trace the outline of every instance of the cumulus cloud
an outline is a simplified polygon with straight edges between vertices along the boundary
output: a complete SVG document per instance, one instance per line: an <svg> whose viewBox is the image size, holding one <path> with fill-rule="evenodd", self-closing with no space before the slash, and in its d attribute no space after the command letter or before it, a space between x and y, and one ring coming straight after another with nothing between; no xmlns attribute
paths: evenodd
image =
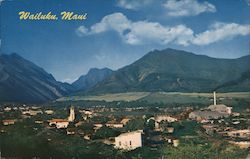
<svg viewBox="0 0 250 159"><path fill-rule="evenodd" d="M121 7L122 8L134 10L140 9L142 7L150 4L154 1L152 0L118 0L117 2L117 6Z"/></svg>
<svg viewBox="0 0 250 159"><path fill-rule="evenodd" d="M88 33L88 29L84 26L82 26L78 27L78 29L76 30L76 34L81 37L82 35L83 37L83 35Z"/></svg>
<svg viewBox="0 0 250 159"><path fill-rule="evenodd" d="M250 25L242 25L234 23L226 24L228 23L220 23L218 22L214 24L209 28L211 29L196 35L195 37L192 41L193 44L200 45L205 45L216 42L222 40L227 39L231 39L237 36L244 36L250 34Z"/></svg>
<svg viewBox="0 0 250 159"><path fill-rule="evenodd" d="M193 31L185 26L186 25L178 25L174 27L172 27L164 26L159 23L155 22L141 21L133 22L126 17L126 16L121 13L113 13L115 14L108 15L103 18L100 22L93 25L90 28L88 32L86 32L88 29L83 26L80 26L77 30L79 36L89 35L94 34L96 34L108 31L116 31L120 36L123 40L125 42L129 44L135 45L139 44L154 43L166 44L172 42L176 42L177 44L186 45L190 37L192 37Z"/></svg>
<svg viewBox="0 0 250 159"><path fill-rule="evenodd" d="M191 44L200 45L206 45L222 40L237 37L235 36L240 36L249 35L250 31L249 25L242 25L234 23L226 24L228 23L216 23L207 30L201 33L195 34L193 30L184 25L168 26L162 25L158 22L140 21L136 21L134 22L130 20L124 15L121 13L114 13L103 17L101 21L93 25L88 29L84 26L80 26L77 30L77 35L81 36L85 36L102 33L102 32L113 31L117 32L118 34L125 43L133 45L148 44L154 43L163 45L171 43L186 46Z"/></svg>
<svg viewBox="0 0 250 159"><path fill-rule="evenodd" d="M199 2L196 0L167 0L163 5L167 10L167 15L175 17L186 16L193 16L198 15L204 12L216 12L216 7L212 4L205 1L206 2Z"/></svg>
<svg viewBox="0 0 250 159"><path fill-rule="evenodd" d="M250 0L246 0L247 5L250 6Z"/></svg>

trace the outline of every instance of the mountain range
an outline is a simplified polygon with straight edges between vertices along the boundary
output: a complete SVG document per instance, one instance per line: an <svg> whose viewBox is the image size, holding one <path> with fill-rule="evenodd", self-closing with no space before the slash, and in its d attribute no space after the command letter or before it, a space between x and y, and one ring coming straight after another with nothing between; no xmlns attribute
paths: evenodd
<svg viewBox="0 0 250 159"><path fill-rule="evenodd" d="M185 92L210 92L216 89L223 91L250 91L250 82L249 78L250 66L250 55L235 59L221 59L213 58L203 55L198 55L185 51L170 49L163 50L155 50L147 54L135 62L114 72L112 75L96 85L88 93L108 93L143 91L148 91Z"/></svg>
<svg viewBox="0 0 250 159"><path fill-rule="evenodd" d="M47 73L46 71L29 61L23 58L17 54L6 55L2 54L4 55L0 55L0 101L11 102L30 102L28 103L45 102L66 95L74 90L73 89L72 86L66 83L56 81L52 75Z"/></svg>
<svg viewBox="0 0 250 159"><path fill-rule="evenodd" d="M169 48L164 50L156 50L152 51L133 63L120 69L113 71L107 68L99 69L90 69L88 73L79 77L80 78L71 84L63 83L55 80L53 76L33 63L23 58L16 54L7 55L3 54L0 55L0 101L21 102L44 102L55 99L62 96L73 94L83 95L90 94L99 94L124 92L145 91L154 92L158 91L175 92L210 92L214 90L225 91L250 91L250 55L235 59L221 59L213 58L203 55L198 55L188 52Z"/></svg>

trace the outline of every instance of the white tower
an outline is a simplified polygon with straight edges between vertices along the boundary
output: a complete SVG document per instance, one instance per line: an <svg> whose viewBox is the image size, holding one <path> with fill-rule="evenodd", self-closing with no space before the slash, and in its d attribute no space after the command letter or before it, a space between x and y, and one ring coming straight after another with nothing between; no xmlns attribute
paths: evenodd
<svg viewBox="0 0 250 159"><path fill-rule="evenodd" d="M214 98L214 105L216 105L216 92L214 90L213 94Z"/></svg>
<svg viewBox="0 0 250 159"><path fill-rule="evenodd" d="M75 120L75 116L74 107L72 105L70 108L70 114L68 118L69 123L70 122L73 122Z"/></svg>

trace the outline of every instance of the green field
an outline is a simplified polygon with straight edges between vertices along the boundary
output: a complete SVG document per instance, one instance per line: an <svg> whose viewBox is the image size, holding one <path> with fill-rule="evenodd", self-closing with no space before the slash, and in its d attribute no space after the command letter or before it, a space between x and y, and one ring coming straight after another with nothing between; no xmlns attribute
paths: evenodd
<svg viewBox="0 0 250 159"><path fill-rule="evenodd" d="M80 100L99 101L104 101L108 102L117 101L130 101L145 100L149 102L153 102L174 103L180 103L199 102L206 103L210 101L212 101L213 95L212 93L191 93L171 92L129 92L125 93L122 93L106 94L91 96L81 96L63 97L56 100L59 101L67 101L71 100L76 101ZM249 99L250 97L250 92L231 92L229 93L217 93L217 100L221 101L225 100L238 99Z"/></svg>
<svg viewBox="0 0 250 159"><path fill-rule="evenodd" d="M66 101L71 100L75 101L80 100L99 101L104 101L108 102L117 101L135 101L145 97L151 94L150 92L129 92L127 93L121 93L107 94L92 96L79 96L67 97L63 97L56 100L59 101Z"/></svg>
<svg viewBox="0 0 250 159"><path fill-rule="evenodd" d="M121 102L125 104L122 105L131 106L162 106L193 106L207 106L213 104L213 93L192 93L170 92L128 92L126 93L122 93L106 94L87 96L79 96L63 97L56 100L57 105L68 104L82 105L86 105L86 103L93 103L89 105L97 105L101 104L108 105L116 105ZM250 92L232 92L228 93L217 93L217 104L224 104L228 106L232 106L234 110L244 110L250 106Z"/></svg>

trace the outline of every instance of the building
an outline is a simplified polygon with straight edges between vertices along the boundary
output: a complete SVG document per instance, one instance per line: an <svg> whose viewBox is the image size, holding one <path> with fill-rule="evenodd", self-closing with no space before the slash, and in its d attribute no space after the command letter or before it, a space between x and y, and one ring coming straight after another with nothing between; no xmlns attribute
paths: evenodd
<svg viewBox="0 0 250 159"><path fill-rule="evenodd" d="M227 132L227 135L230 137L241 138L246 139L250 139L250 130L248 129L245 129L241 130L235 130Z"/></svg>
<svg viewBox="0 0 250 159"><path fill-rule="evenodd" d="M9 120L5 120L1 121L3 122L3 125L8 126L6 125L11 125L15 124L15 121L17 120L10 119Z"/></svg>
<svg viewBox="0 0 250 159"><path fill-rule="evenodd" d="M228 114L223 114L216 111L203 111L197 110L199 111L194 111L189 114L189 118L193 120L201 121L206 120L213 119L217 119L225 117L228 117Z"/></svg>
<svg viewBox="0 0 250 159"><path fill-rule="evenodd" d="M208 108L209 110L214 111L221 113L230 115L231 113L232 115L232 107L227 107L227 106L223 104L218 104L220 105L210 105Z"/></svg>
<svg viewBox="0 0 250 159"><path fill-rule="evenodd" d="M5 106L4 111L8 112L12 110L12 108L10 107L6 107Z"/></svg>
<svg viewBox="0 0 250 159"><path fill-rule="evenodd" d="M74 107L72 105L70 108L70 114L68 118L68 120L69 122L73 122L75 119L75 114Z"/></svg>
<svg viewBox="0 0 250 159"><path fill-rule="evenodd" d="M155 117L155 121L160 123L162 121L173 122L177 121L177 118L172 117L168 115L159 115Z"/></svg>
<svg viewBox="0 0 250 159"><path fill-rule="evenodd" d="M107 127L114 128L123 128L125 126L121 123L111 123L113 122L109 123L109 122L105 124Z"/></svg>
<svg viewBox="0 0 250 159"><path fill-rule="evenodd" d="M45 113L49 115L51 115L55 112L52 110L45 110Z"/></svg>
<svg viewBox="0 0 250 159"><path fill-rule="evenodd" d="M212 100L214 100L214 104L209 106L208 109L212 111L215 111L221 113L230 115L231 113L232 115L232 107L227 107L227 106L223 104L218 104L217 106L216 96L216 92L213 92L214 99Z"/></svg>
<svg viewBox="0 0 250 159"><path fill-rule="evenodd" d="M124 125L125 125L131 120L128 118L124 118L119 122L122 123Z"/></svg>
<svg viewBox="0 0 250 159"><path fill-rule="evenodd" d="M49 120L49 125L51 126L55 125L56 127L56 128L60 129L61 128L67 128L69 124L69 121L68 120L60 119L51 119L53 120Z"/></svg>
<svg viewBox="0 0 250 159"><path fill-rule="evenodd" d="M28 111L23 111L22 113L23 115L27 115L34 116L38 114L42 114L44 113L40 110L26 110Z"/></svg>
<svg viewBox="0 0 250 159"><path fill-rule="evenodd" d="M132 131L134 132L129 132L120 134L119 136L115 137L115 148L119 149L128 150L133 150L137 148L142 147L142 131Z"/></svg>
<svg viewBox="0 0 250 159"><path fill-rule="evenodd" d="M103 128L103 124L97 123L95 124L94 125L94 130L97 130L101 128L102 126Z"/></svg>

